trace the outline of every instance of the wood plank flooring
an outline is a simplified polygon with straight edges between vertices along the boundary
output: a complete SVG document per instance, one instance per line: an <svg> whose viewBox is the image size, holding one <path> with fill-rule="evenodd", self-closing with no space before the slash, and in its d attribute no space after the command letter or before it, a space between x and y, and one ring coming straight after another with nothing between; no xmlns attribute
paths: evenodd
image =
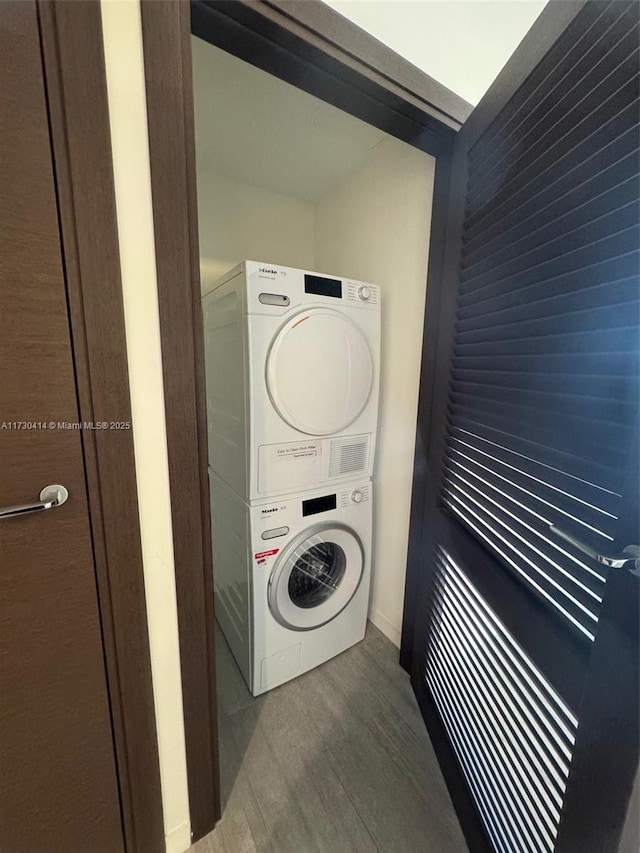
<svg viewBox="0 0 640 853"><path fill-rule="evenodd" d="M217 652L223 816L215 830L191 848L191 853L462 853L468 851L406 674L399 668L397 650L370 622L363 642L320 667L260 697L250 696L222 635L217 633Z"/></svg>

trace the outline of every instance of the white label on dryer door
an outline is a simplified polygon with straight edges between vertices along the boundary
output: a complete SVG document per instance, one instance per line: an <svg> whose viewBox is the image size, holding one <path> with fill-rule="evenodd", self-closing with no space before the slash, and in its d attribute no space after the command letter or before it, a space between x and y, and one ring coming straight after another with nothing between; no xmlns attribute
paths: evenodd
<svg viewBox="0 0 640 853"><path fill-rule="evenodd" d="M258 491L263 493L300 488L309 488L323 478L323 465L322 442L312 441L302 441L273 445L264 445L259 447L258 456Z"/></svg>

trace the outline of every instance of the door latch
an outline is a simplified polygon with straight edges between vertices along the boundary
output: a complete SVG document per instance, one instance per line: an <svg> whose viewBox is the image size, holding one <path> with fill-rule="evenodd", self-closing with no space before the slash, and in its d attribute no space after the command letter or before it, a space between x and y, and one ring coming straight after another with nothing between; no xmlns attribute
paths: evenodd
<svg viewBox="0 0 640 853"><path fill-rule="evenodd" d="M613 554L604 554L600 553L586 543L560 527L556 525L550 525L550 532L558 538L567 542L600 564L612 568L626 568L633 574L640 576L640 545L629 545L624 548L621 553Z"/></svg>

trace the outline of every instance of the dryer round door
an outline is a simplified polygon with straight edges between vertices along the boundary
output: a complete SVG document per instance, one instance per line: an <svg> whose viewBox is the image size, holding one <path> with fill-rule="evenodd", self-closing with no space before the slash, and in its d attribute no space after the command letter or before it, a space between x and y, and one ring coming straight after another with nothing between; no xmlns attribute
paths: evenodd
<svg viewBox="0 0 640 853"><path fill-rule="evenodd" d="M374 376L374 366L367 340L359 327L346 316L330 309L313 309L292 317L278 332L269 351L266 368L266 382L270 399L282 419L297 430L309 435L326 435L339 432L355 420L364 408L370 395Z"/></svg>
<svg viewBox="0 0 640 853"><path fill-rule="evenodd" d="M364 567L364 554L361 541L354 531L345 526L337 524L327 524L305 531L293 540L280 557L269 580L268 593L269 607L275 618L286 627L297 630L311 630L327 623L337 616L351 601L360 583Z"/></svg>

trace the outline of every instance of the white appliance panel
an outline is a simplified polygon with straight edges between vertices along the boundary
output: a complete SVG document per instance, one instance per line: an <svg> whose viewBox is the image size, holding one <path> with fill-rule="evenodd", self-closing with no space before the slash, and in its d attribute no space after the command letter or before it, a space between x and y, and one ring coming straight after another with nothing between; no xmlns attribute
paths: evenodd
<svg viewBox="0 0 640 853"><path fill-rule="evenodd" d="M222 480L210 471L212 497L216 617L250 689L256 696L318 665L360 641L365 633L371 573L372 509L370 480L358 480L342 485L336 490L306 491L248 505L240 500Z"/></svg>
<svg viewBox="0 0 640 853"><path fill-rule="evenodd" d="M315 485L358 476L371 469L372 445L372 435L357 435L344 438L300 441L273 445L263 445L258 448L257 459L258 476L257 483L257 490L260 496L303 489Z"/></svg>
<svg viewBox="0 0 640 853"><path fill-rule="evenodd" d="M370 396L374 375L373 359L365 336L350 318L328 309L309 309L291 317L274 339L267 360L267 386L272 403L284 421L299 431L312 436L319 436L337 433L346 429L362 411Z"/></svg>
<svg viewBox="0 0 640 853"><path fill-rule="evenodd" d="M203 299L210 467L244 499L250 501L358 477L372 477L378 414L380 327L380 295L377 286L248 261L228 273ZM331 295L306 291L306 286L317 292L326 288Z"/></svg>

